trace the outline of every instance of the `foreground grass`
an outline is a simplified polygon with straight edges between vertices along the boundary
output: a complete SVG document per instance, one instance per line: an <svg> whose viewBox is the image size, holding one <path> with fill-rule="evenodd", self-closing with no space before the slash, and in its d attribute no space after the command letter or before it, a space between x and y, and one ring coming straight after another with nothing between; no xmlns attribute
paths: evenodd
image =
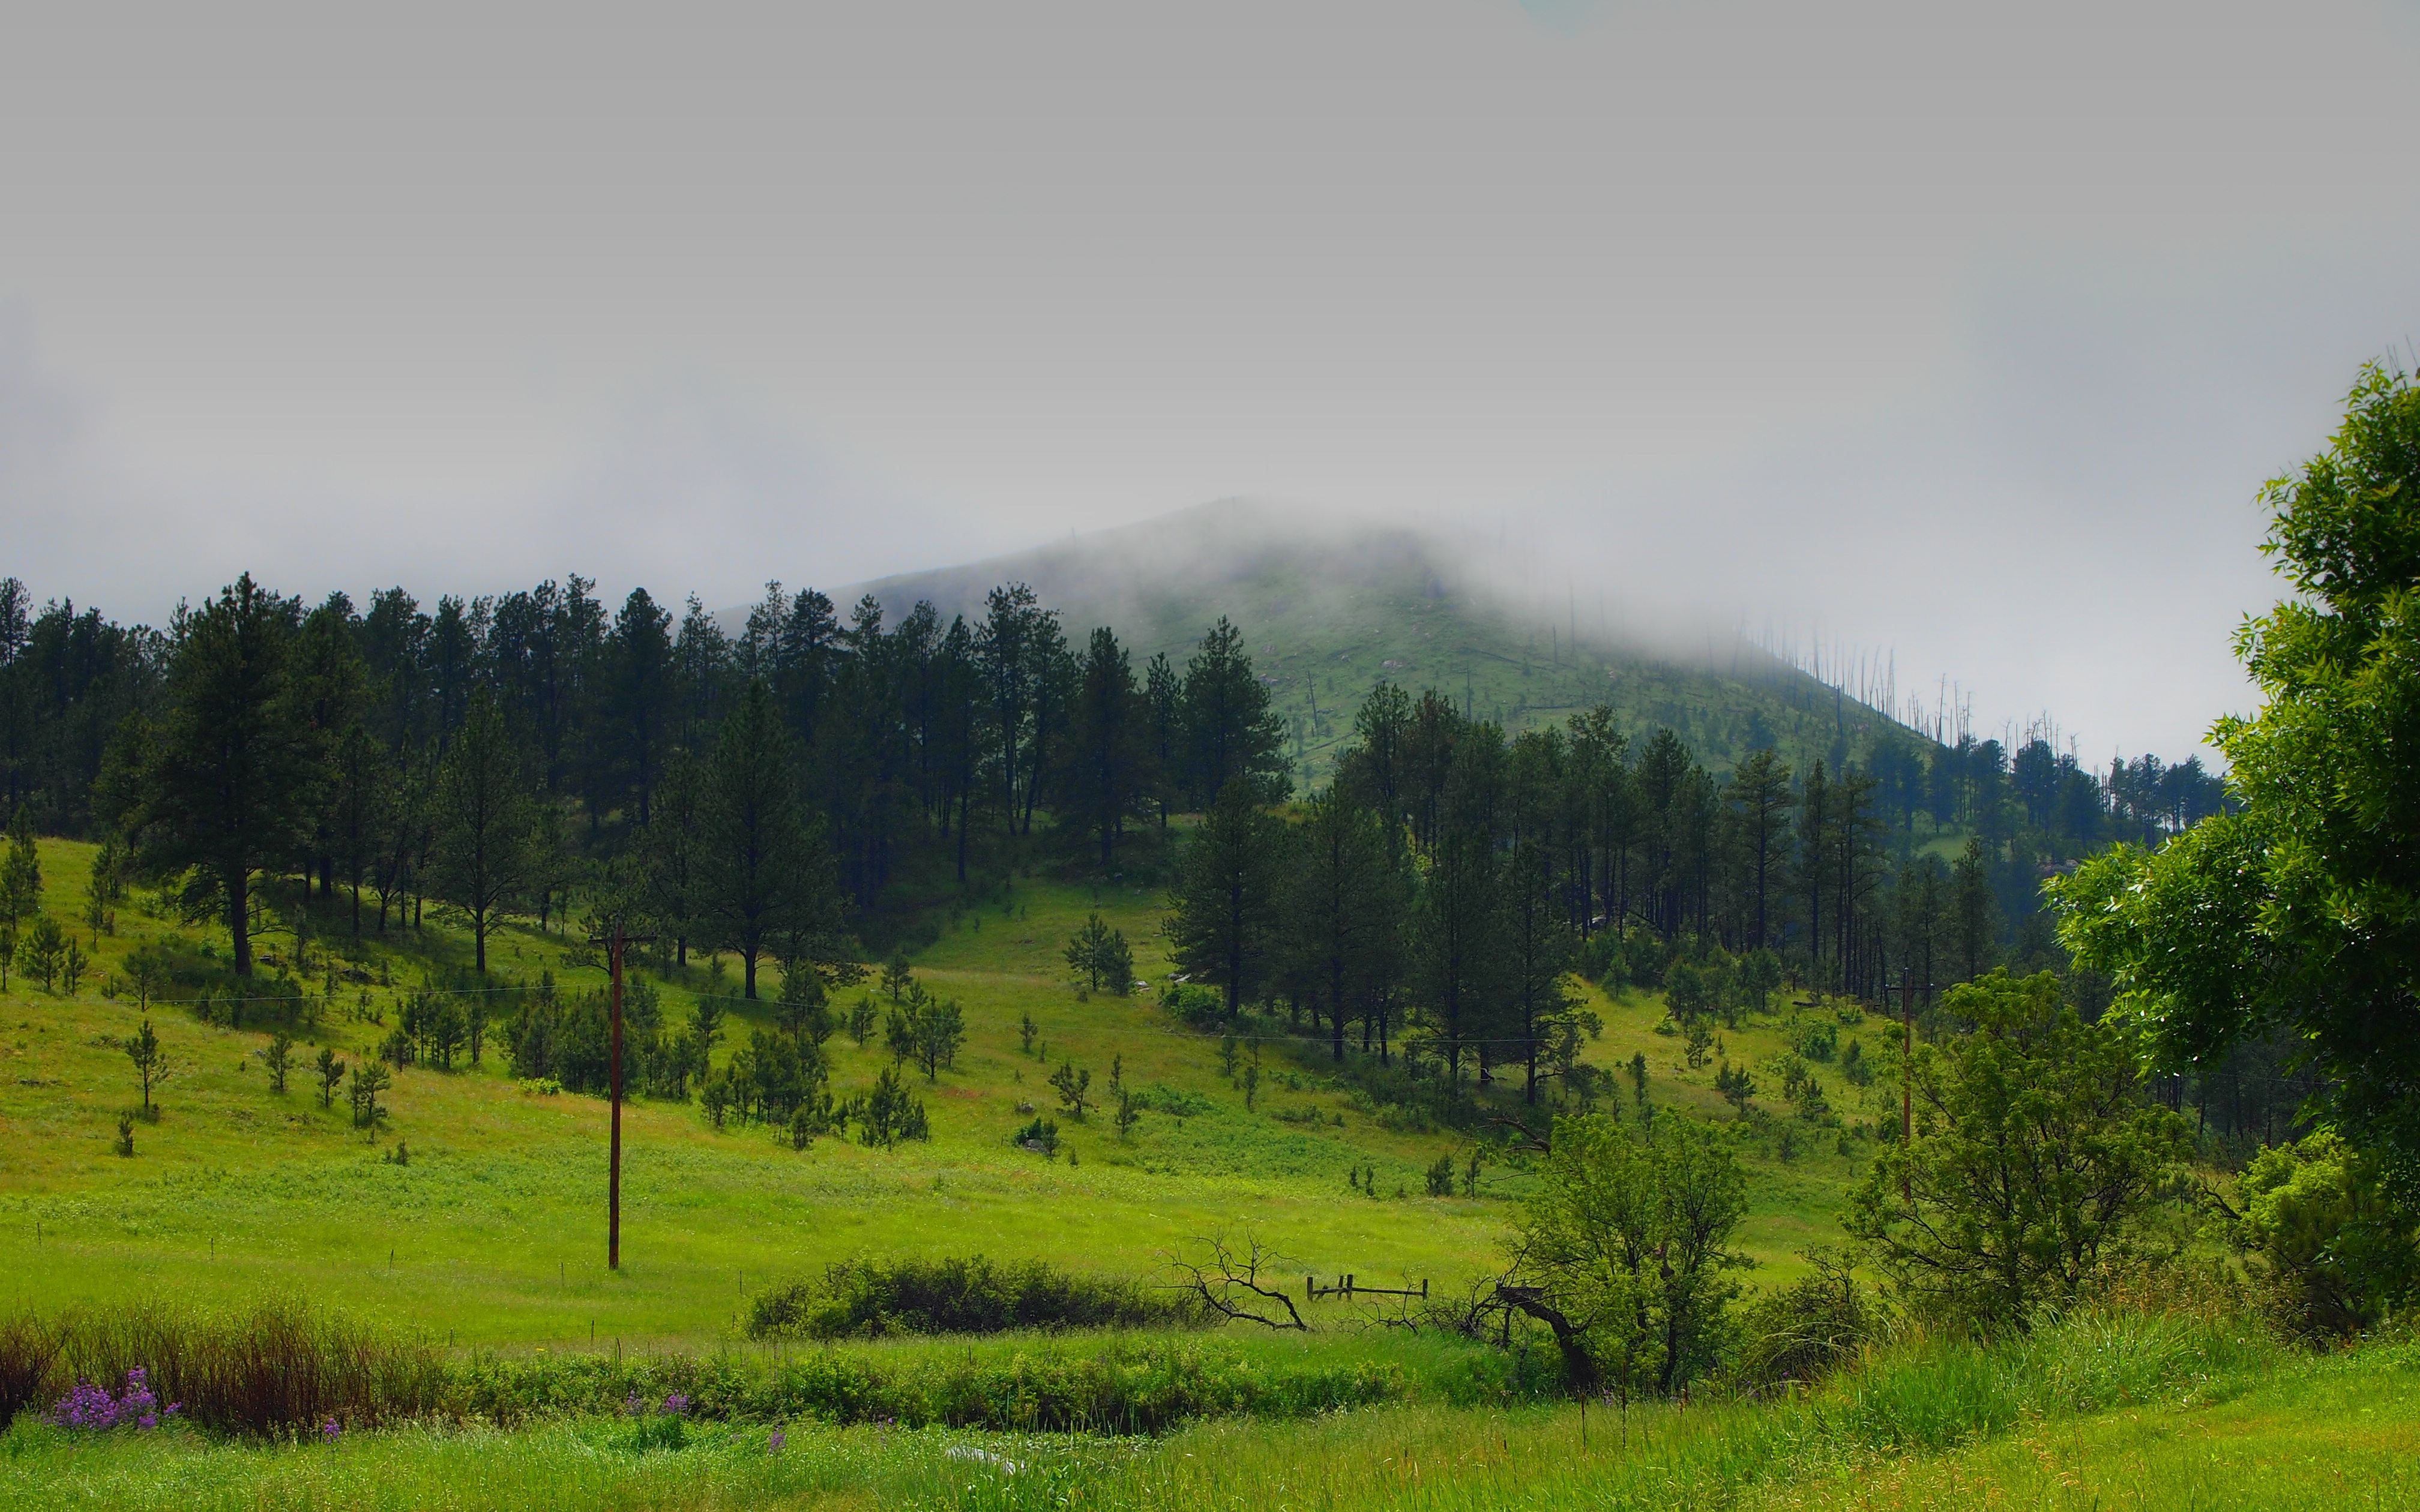
<svg viewBox="0 0 2420 1512"><path fill-rule="evenodd" d="M0 1508L457 1509L473 1512L530 1508L1858 1508L2002 1505L2165 1509L2410 1505L2420 1493L2420 1348L2384 1344L2327 1357L2292 1356L2226 1325L2136 1318L2082 1320L2009 1350L1917 1345L1868 1363L1810 1398L1778 1404L1596 1410L1420 1405L1348 1411L1297 1423L1214 1420L1153 1440L788 1425L777 1452L768 1426L702 1425L683 1451L640 1452L627 1425L604 1417L566 1420L522 1432L418 1428L269 1447L217 1443L191 1434L128 1435L83 1443L24 1422L0 1442Z"/></svg>

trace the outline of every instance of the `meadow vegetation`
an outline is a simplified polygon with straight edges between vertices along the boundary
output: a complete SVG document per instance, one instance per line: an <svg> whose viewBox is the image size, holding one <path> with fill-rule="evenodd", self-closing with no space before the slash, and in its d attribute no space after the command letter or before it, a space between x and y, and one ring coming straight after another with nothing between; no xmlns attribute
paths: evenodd
<svg viewBox="0 0 2420 1512"><path fill-rule="evenodd" d="M1609 704L1516 731L1446 690L1373 687L1320 791L1298 795L1274 696L1230 621L1140 670L1107 626L1077 644L1023 584L995 590L978 625L769 590L740 636L634 594L611 624L581 581L498 600L300 605L243 579L158 634L84 623L82 691L36 677L67 619L0 592L9 822L0 869L0 1504L198 1505L1828 1505L1993 1500L2198 1505L2399 1493L2414 1419L2401 1316L2420 1286L2402 1019L2413 987L2308 894L2399 904L2402 865L2360 828L2408 797L2410 775L2373 749L2412 681L2402 625L2420 404L2406 378L2373 374L2332 457L2273 488L2279 549L2329 612L2283 608L2245 640L2276 701L2226 737L2263 761L2350 679L2343 803L2265 776L2215 798L2199 778L1885 731L1794 767L1766 740L1717 773L1671 729L1624 730ZM2178 945L2229 918L2224 972ZM2316 1423L2333 1464L2274 1448Z"/></svg>

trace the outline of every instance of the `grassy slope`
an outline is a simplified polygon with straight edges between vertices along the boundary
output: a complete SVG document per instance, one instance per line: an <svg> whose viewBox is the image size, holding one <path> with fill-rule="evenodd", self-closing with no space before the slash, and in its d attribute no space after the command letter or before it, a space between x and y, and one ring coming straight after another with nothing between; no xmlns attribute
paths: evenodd
<svg viewBox="0 0 2420 1512"><path fill-rule="evenodd" d="M158 1005L151 1016L180 1069L163 1089L162 1121L136 1125L137 1158L114 1156L115 1114L135 1100L124 1056L100 1040L128 1034L141 1019L130 999L53 996L14 979L0 1001L0 1270L12 1292L49 1304L161 1290L203 1301L287 1287L473 1341L500 1344L700 1339L723 1330L748 1289L850 1252L993 1253L1145 1275L1193 1237L1249 1225L1301 1270L1443 1283L1476 1273L1495 1260L1523 1175L1491 1165L1476 1199L1420 1197L1422 1167L1468 1143L1452 1134L1393 1133L1355 1109L1309 1044L1267 1043L1257 1111L1218 1073L1216 1041L1192 1034L1144 998L1078 1000L1057 957L1066 934L1096 905L1139 945L1139 972L1160 975L1156 896L1018 882L1009 902L965 917L917 962L922 979L965 1006L970 1039L956 1069L925 1089L936 1137L889 1153L826 1139L799 1153L760 1127L715 1134L691 1105L637 1103L627 1108L623 1273L601 1264L606 1108L597 1098L521 1094L493 1055L482 1071L400 1072L392 1131L373 1146L304 1087L273 1095L256 1057L266 1034L205 1026L180 1006ZM1016 1021L1032 1012L1053 1061L1070 1057L1104 1085L1114 1055L1135 1086L1163 1085L1208 1099L1212 1111L1182 1119L1154 1112L1124 1146L1101 1119L1063 1128L1078 1162L1047 1163L1007 1146L1023 1101L1052 1108L1045 1064L1017 1052ZM1828 1135L1787 1165L1745 1146L1755 1178L1746 1247L1785 1275L1799 1246L1829 1234L1828 1217L1858 1161L1834 1152ZM1608 1026L1590 1055L1608 1066L1649 1053L1656 1099L1728 1120L1701 1072L1681 1076L1678 1040L1652 1033L1658 1005L1596 1000ZM593 985L602 972L562 964L562 941L516 928L496 948L502 969ZM81 894L89 848L45 841L46 897L56 909ZM107 971L142 937L181 933L128 903L100 952ZM318 1035L352 1059L385 1030L337 1014ZM835 1040L842 1089L868 1084L885 1057ZM1785 1041L1779 1024L1726 1035L1734 1058L1770 1055ZM1346 1171L1367 1161L1376 1165L1381 1199L1347 1195ZM417 980L418 956L385 958L396 981ZM461 942L432 929L428 950L450 960ZM398 1137L412 1152L408 1167L380 1160ZM672 988L667 1011L686 1012L687 991ZM1279 1116L1315 1108L1318 1124Z"/></svg>

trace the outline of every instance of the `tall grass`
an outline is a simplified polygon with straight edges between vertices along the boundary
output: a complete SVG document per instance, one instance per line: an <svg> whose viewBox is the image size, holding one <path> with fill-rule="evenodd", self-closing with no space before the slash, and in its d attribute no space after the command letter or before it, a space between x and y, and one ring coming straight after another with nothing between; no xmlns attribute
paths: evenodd
<svg viewBox="0 0 2420 1512"><path fill-rule="evenodd" d="M23 1314L0 1328L0 1390L10 1412L47 1407L83 1380L113 1387L140 1366L162 1403L178 1403L184 1418L211 1429L267 1437L287 1436L330 1420L367 1427L421 1417L443 1409L449 1378L443 1351L430 1344L313 1309L299 1302L273 1300L233 1311L196 1312L152 1302L79 1312L48 1320Z"/></svg>
<svg viewBox="0 0 2420 1512"><path fill-rule="evenodd" d="M770 1424L701 1427L681 1452L640 1453L619 1424L570 1416L516 1430L418 1425L323 1444L220 1443L203 1435L123 1435L100 1445L24 1424L0 1441L0 1512L30 1507L322 1512L442 1506L471 1512L577 1505L694 1512L819 1505L1004 1512L1048 1508L1326 1507L1335 1512L1546 1512L1550 1509L2026 1505L2160 1509L2411 1504L2415 1424L2420 1424L2420 1356L2395 1345L2316 1357L2273 1349L2193 1320L2075 1318L2045 1325L2027 1344L1998 1350L1953 1340L1916 1340L1876 1354L1829 1385L1783 1402L1604 1407L1411 1404L1325 1413L1289 1423L1207 1418L1154 1438L788 1424L777 1452ZM2119 1401L2150 1406L2094 1416L2089 1409ZM920 1349L920 1360L966 1351ZM1927 1438L1946 1447L1911 1454Z"/></svg>

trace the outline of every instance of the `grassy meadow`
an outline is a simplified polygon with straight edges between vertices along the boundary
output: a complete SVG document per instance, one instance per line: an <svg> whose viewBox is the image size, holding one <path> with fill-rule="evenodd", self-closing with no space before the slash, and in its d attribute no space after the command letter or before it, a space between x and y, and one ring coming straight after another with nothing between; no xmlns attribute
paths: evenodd
<svg viewBox="0 0 2420 1512"><path fill-rule="evenodd" d="M736 1327L752 1294L851 1256L994 1256L1155 1281L1207 1234L1251 1235L1282 1257L1280 1273L1453 1288L1495 1273L1527 1175L1517 1151L1435 1123L1336 1071L1320 1043L1264 1020L1236 1053L1261 1071L1254 1104L1222 1069L1219 1038L1193 1032L1152 998L1079 993L1059 952L1096 908L1136 946L1138 976L1164 978L1156 891L1027 878L934 921L917 978L964 1009L970 1037L954 1068L924 1083L933 1138L888 1151L744 1125L717 1132L694 1103L633 1102L626 1108L622 1271L605 1269L606 1103L518 1086L499 1033L477 1068L400 1071L375 1139L320 1103L306 1072L272 1093L259 1057L270 1025L206 1026L166 987L147 1012L176 1068L129 1159L115 1152L118 1116L138 1099L120 1040L144 1020L124 974L127 951L153 941L204 969L225 941L126 898L80 991L54 995L12 973L0 1000L0 1307L54 1313L155 1304L204 1311L290 1297L504 1369L562 1356L730 1359L772 1375L812 1353L897 1382L1162 1367L1156 1349L1214 1395L1296 1407L1199 1417L1164 1433L1024 1433L789 1420L702 1422L680 1453L640 1452L612 1415L541 1412L509 1428L424 1424L346 1433L336 1444L225 1441L189 1428L88 1443L24 1420L0 1439L0 1507L1579 1506L2275 1506L2410 1504L2420 1354L2388 1344L2319 1359L2216 1336L2072 1336L2061 1364L1915 1346L1792 1402L1592 1411L1547 1401L1483 1346L1373 1327L1363 1305L1309 1303L1309 1337L1226 1330L1171 1341L1070 1335L865 1342L783 1351L742 1342ZM1777 1119L1742 1119L1713 1092L1714 1065L1690 1071L1654 997L1591 998L1605 1028L1586 1053L1611 1073L1643 1052L1653 1102L1734 1129L1750 1179L1750 1286L1794 1277L1873 1148L1859 1123L1896 1124L1896 1098L1816 1065L1841 1127L1815 1126L1781 1111L1772 1061L1819 1024L1877 1055L1893 1028L1835 1005L1790 1002L1723 1034L1725 1055L1754 1069ZM386 1035L397 992L460 969L470 946L450 925L352 941L333 907L305 932L305 980L341 971L333 1007L295 1038L356 1061ZM1123 1141L1101 1111L1062 1129L1055 1161L1011 1146L1061 1060L1091 1069L1098 1096L1115 1057L1154 1107ZM581 990L604 977L580 942L516 924L490 940L497 973ZM91 847L42 841L47 906L77 928ZM659 978L667 1018L737 987L728 962ZM888 1053L834 1038L837 1093L869 1086ZM1426 1196L1425 1168L1481 1151L1475 1195ZM768 1018L769 1004L736 1004L721 1055ZM263 937L268 955L292 962L291 933ZM1018 1048L1026 1014L1047 1058ZM2113 1386L2112 1362L2149 1361ZM1347 1180L1374 1167L1374 1197Z"/></svg>
<svg viewBox="0 0 2420 1512"><path fill-rule="evenodd" d="M619 1338L635 1347L718 1337L752 1288L856 1253L988 1254L1155 1276L1169 1254L1211 1232L1249 1228L1301 1271L1378 1284L1460 1281L1492 1265L1524 1173L1489 1145L1475 1196L1426 1197L1422 1173L1441 1153L1466 1162L1470 1135L1416 1127L1338 1083L1320 1045L1270 1027L1237 1049L1261 1060L1255 1107L1220 1070L1218 1039L1189 1030L1147 995L1080 995L1059 956L1066 937L1095 907L1136 944L1140 976L1162 978L1156 894L1018 880L1003 899L965 913L914 960L920 980L964 1006L970 1037L955 1068L924 1086L934 1138L886 1152L827 1137L798 1152L782 1130L711 1127L693 1103L629 1102L624 1114L623 1270L603 1265L607 1108L602 1099L519 1089L499 1037L474 1070L398 1072L389 1128L370 1141L298 1074L273 1094L258 1057L270 1026L216 1028L165 999L148 1014L175 1063L157 1123L136 1123L134 1158L114 1154L116 1114L137 1101L126 1057L111 1044L144 1018L121 978L125 952L148 937L208 938L125 903L81 993L62 997L13 978L0 1003L0 1267L21 1296L57 1304L163 1294L208 1302L285 1288L474 1344L521 1348ZM1745 1245L1780 1276L1805 1243L1821 1241L1863 1147L1809 1130L1789 1163L1747 1148L1759 1178ZM1175 1093L1122 1142L1103 1114L1061 1122L1063 1152L1052 1162L1010 1146L1026 1103L1054 1112L1047 1072L1063 1059L1092 1070L1097 1096L1118 1057L1129 1086ZM1653 1033L1661 1004L1599 999L1606 1029L1588 1053L1609 1070L1647 1052L1653 1100L1729 1120L1705 1071L1684 1072L1678 1039ZM516 926L490 943L498 971L579 989L605 977L577 943ZM467 956L467 941L434 927L365 944L355 968L404 987ZM339 986L337 1009L297 1041L363 1057L392 1024L391 988ZM44 841L45 889L54 907L81 895L90 847ZM836 1092L868 1086L889 1056L835 1037ZM1788 1034L1779 1020L1725 1034L1734 1060L1778 1053ZM662 991L669 1016L717 985L695 964ZM737 1003L721 1055L770 1009ZM1375 1199L1350 1190L1347 1172L1367 1163L1377 1170ZM1039 1026L1036 1056L1020 1053L1018 1022L1029 1013ZM352 1021L363 990L383 1022ZM291 938L269 935L267 952L291 958Z"/></svg>

